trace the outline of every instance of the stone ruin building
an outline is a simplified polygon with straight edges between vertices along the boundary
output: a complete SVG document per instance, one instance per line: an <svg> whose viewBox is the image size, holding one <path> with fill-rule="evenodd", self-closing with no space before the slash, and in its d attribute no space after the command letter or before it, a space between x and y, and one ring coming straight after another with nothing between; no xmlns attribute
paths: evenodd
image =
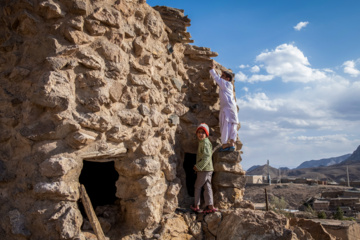
<svg viewBox="0 0 360 240"><path fill-rule="evenodd" d="M110 0L106 1L90 0L1 0L0 47L1 86L0 95L1 134L0 163L0 236L6 236L10 239L80 239L84 215L81 208L79 186L84 183L94 206L110 205L114 221L108 220L109 224L118 224L134 231L158 226L164 215L174 212L179 206L189 207L192 201L193 171L197 148L195 129L199 123L206 122L211 128L210 139L215 147L220 136L218 124L219 103L217 86L208 73L211 58L218 56L208 48L189 45L192 41L186 29L190 25L190 21L181 10L164 7L151 7L143 0ZM244 172L239 164L241 158L238 150L225 158L218 157L215 166L214 186L216 202L219 207L228 208L242 200L244 184ZM238 141L237 146L240 151L242 142ZM218 70L226 69L218 64Z"/></svg>
<svg viewBox="0 0 360 240"><path fill-rule="evenodd" d="M90 198L103 232L111 239L232 239L252 237L259 239L279 239L271 236L279 236L283 239L298 239L296 234L290 229L288 219L272 212L254 212L249 202L242 201L244 192L245 173L240 166L242 141L237 140L235 153L218 153L220 132L218 124L219 104L217 84L211 79L208 71L211 61L218 54L207 48L188 44L193 42L186 29L191 23L182 10L165 7L151 7L143 0L0 0L0 239L18 240L31 239L72 239L83 240L96 239L84 209L84 199L81 195L80 186L84 186ZM185 209L192 203L194 178L193 167L197 152L196 126L205 121L210 127L210 139L215 149L213 158L215 171L213 181L215 205L223 211L208 215L199 220L189 213L177 214L176 208ZM217 63L218 71L227 69Z"/></svg>

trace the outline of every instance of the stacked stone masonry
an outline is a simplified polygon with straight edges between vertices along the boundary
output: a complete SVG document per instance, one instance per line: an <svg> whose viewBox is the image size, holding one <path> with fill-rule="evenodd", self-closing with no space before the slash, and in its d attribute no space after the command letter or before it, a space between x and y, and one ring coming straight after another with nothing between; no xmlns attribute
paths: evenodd
<svg viewBox="0 0 360 240"><path fill-rule="evenodd" d="M185 203L187 198L183 165L185 153L196 153L197 141L194 133L198 123L205 122L211 127L210 139L216 148L220 134L218 124L219 103L217 87L208 72L211 58L218 55L207 48L188 45L192 36L185 30L191 23L181 10L163 7L152 8L142 0L1 0L0 5L0 143L0 235L2 239L85 239L81 227L84 220L79 208L79 179L84 161L103 162L113 161L119 177L116 183L119 208L123 226L134 231L158 227L164 215L173 213L177 207ZM244 173L239 164L241 144L238 140L237 151L226 157L216 153L214 183L217 205L228 208L242 201L244 183ZM223 66L217 65L219 70L226 70Z"/></svg>
<svg viewBox="0 0 360 240"><path fill-rule="evenodd" d="M95 211L105 235L112 239L262 239L335 239L321 225L298 219L288 220L284 216L269 212L255 211L252 202L243 201L245 178L241 165L241 141L237 139L235 152L227 153L218 152L220 135L218 118L219 112L218 88L208 73L211 59L218 54L208 48L189 45L193 41L186 29L190 24L190 20L182 10L165 7L151 7L143 0L0 0L0 239L22 240L57 239L85 240L96 239L89 222L81 211L80 186L80 177L86 162L103 163L112 162L118 177L115 182L117 199L113 204L97 207ZM188 209L190 198L186 183L185 155L197 153L196 126L205 121L210 127L210 139L215 149L213 157L215 171L213 178L215 204L222 211L211 215L197 215L178 211ZM229 70L218 63L217 70ZM99 179L99 175L95 174L90 178Z"/></svg>

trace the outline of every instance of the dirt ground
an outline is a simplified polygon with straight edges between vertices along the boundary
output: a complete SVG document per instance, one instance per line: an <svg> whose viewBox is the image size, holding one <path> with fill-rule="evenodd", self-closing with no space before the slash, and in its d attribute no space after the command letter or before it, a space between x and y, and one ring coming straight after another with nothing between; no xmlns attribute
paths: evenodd
<svg viewBox="0 0 360 240"><path fill-rule="evenodd" d="M351 189L351 188L340 186L318 185L311 185L288 183L290 184L274 184L265 186L263 185L247 185L245 189L244 200L249 200L254 203L265 203L265 189L267 189L268 197L270 202L271 196L275 196L279 198L283 197L288 204L288 209L292 209L297 210L305 202L312 197L320 197L322 192L336 191L341 190L347 189Z"/></svg>

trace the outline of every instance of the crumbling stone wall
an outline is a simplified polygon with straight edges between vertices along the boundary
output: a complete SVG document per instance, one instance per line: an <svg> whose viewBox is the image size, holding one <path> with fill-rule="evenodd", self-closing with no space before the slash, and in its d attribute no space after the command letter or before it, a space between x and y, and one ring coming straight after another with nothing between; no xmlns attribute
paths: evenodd
<svg viewBox="0 0 360 240"><path fill-rule="evenodd" d="M76 239L82 236L81 229L83 219L78 207L79 193L79 178L84 160L97 162L114 161L119 177L116 183L117 192L125 225L135 230L156 226L165 214L173 212L185 199L183 162L185 153L196 153L197 143L194 132L198 123L205 122L211 127L210 139L215 146L220 135L218 125L219 104L217 87L208 74L209 59L218 55L206 48L187 45L191 41L186 29L191 21L179 10L160 7L153 9L142 0L1 0L0 5L0 81L0 235L15 239ZM218 185L218 202L224 202L224 208L242 200L243 183L235 185ZM238 156L231 166L219 160L219 172L236 172L236 178L243 178L244 173L239 164L241 157L237 151ZM224 188L228 194L220 193ZM234 199L233 190L238 194ZM238 141L239 151L242 144Z"/></svg>
<svg viewBox="0 0 360 240"><path fill-rule="evenodd" d="M245 172L240 165L241 159L240 150L242 146L241 140L237 139L236 144L237 151L233 153L221 153L216 151L219 146L220 133L219 122L219 89L214 80L209 77L209 67L211 63L211 58L219 55L215 52L213 52L208 48L185 44L178 44L192 42L190 34L186 31L186 27L190 25L190 20L183 14L183 10L156 6L155 9L160 12L162 18L167 27L170 45L183 48L176 51L183 54L182 59L186 73L182 83L183 89L186 93L183 102L188 109L186 113L180 117L180 125L178 130L180 141L180 149L176 149L176 154L181 157L178 159L177 172L183 186L179 196L188 205L193 203L186 202L185 174L182 167L184 159L184 153L191 153L196 154L197 150L197 139L194 133L197 127L201 123L207 123L211 129L209 138L216 150L213 157L215 172L213 176L214 197L217 207L226 208L237 206L241 203L244 194L245 178L244 179ZM229 70L218 64L217 64L218 70Z"/></svg>

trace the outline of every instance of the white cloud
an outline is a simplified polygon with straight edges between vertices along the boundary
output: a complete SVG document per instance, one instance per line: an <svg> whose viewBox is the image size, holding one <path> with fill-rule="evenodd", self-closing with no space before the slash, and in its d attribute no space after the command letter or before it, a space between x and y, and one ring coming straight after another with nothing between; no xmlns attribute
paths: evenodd
<svg viewBox="0 0 360 240"><path fill-rule="evenodd" d="M356 77L360 75L360 71L356 68L356 64L355 61L349 60L351 61L347 61L343 63L344 69L344 73L346 73L353 77Z"/></svg>
<svg viewBox="0 0 360 240"><path fill-rule="evenodd" d="M308 143L318 143L331 141L332 142L346 142L348 137L347 135L341 134L334 134L336 135L331 135L313 136L305 136L303 135L295 137L292 139L302 141Z"/></svg>
<svg viewBox="0 0 360 240"><path fill-rule="evenodd" d="M324 68L323 71L329 73L335 73L332 69L326 68Z"/></svg>
<svg viewBox="0 0 360 240"><path fill-rule="evenodd" d="M256 65L254 66L250 69L250 72L255 73L259 72L260 71L260 67Z"/></svg>
<svg viewBox="0 0 360 240"><path fill-rule="evenodd" d="M248 68L250 66L248 65L240 64L242 65L239 65L240 70L241 69Z"/></svg>
<svg viewBox="0 0 360 240"><path fill-rule="evenodd" d="M321 71L316 69L312 69L308 60L301 51L295 46L291 44L283 44L278 46L275 50L270 51L266 51L262 53L256 57L256 61L264 63L264 66L267 72L275 77L280 77L285 82L302 82L304 83L312 81L324 79L326 77L325 73Z"/></svg>
<svg viewBox="0 0 360 240"><path fill-rule="evenodd" d="M239 136L244 145L242 166L246 169L253 165L265 163L269 158L272 166L280 166L295 167L304 161L338 156L353 152L360 145L360 132L353 130L360 128L360 99L357 95L360 91L360 78L346 78L338 74L339 69L324 68L320 70L311 67L308 59L301 50L292 44L281 44L273 50L264 51L256 57L256 66L264 70L264 74L252 74L247 76L243 73L251 73L251 68L245 69L249 72L240 72L245 86L242 91L238 91L237 102L240 109L239 114L239 120L242 126L239 132ZM360 77L360 59L352 61L348 61L343 64L341 70L355 77ZM282 81L273 81L270 85L263 81L269 81L279 77ZM285 82L297 82L302 84L287 84L284 88ZM253 87L245 89L246 83L251 83Z"/></svg>
<svg viewBox="0 0 360 240"><path fill-rule="evenodd" d="M247 77L243 72L239 71L239 72L235 74L235 81L244 82L247 80Z"/></svg>
<svg viewBox="0 0 360 240"><path fill-rule="evenodd" d="M239 96L237 102L240 108L239 117L242 127L239 132L240 139L244 145L243 165L245 169L270 158L272 165L277 165L291 167L296 167L302 162L307 160L338 156L353 152L360 143L360 134L353 129L360 129L360 99L357 95L360 91L360 81L352 82L336 74L323 81L308 83L309 87L301 88L285 93L270 95L264 92L255 92L248 91L245 95ZM275 153L280 150L281 154Z"/></svg>
<svg viewBox="0 0 360 240"><path fill-rule="evenodd" d="M294 27L295 30L299 31L303 28L307 26L309 23L308 21L304 22L300 22L295 26Z"/></svg>
<svg viewBox="0 0 360 240"><path fill-rule="evenodd" d="M267 97L265 93L256 93L252 95L251 94L247 95L242 98L237 100L238 106L239 104L240 109L245 108L249 108L258 110L273 111L277 111L279 107L283 105L283 101L281 99L275 100L271 100Z"/></svg>
<svg viewBox="0 0 360 240"><path fill-rule="evenodd" d="M252 82L253 84L253 82L268 81L272 80L275 77L272 75L261 75L255 74L251 76L248 80L248 82Z"/></svg>
<svg viewBox="0 0 360 240"><path fill-rule="evenodd" d="M354 121L358 121L360 118L360 99L358 95L360 91L360 81L356 82L349 82L345 86L345 83L341 84L333 84L332 89L327 89L327 93L332 97L328 97L329 110L333 111L333 117L336 117L340 119L344 119Z"/></svg>

